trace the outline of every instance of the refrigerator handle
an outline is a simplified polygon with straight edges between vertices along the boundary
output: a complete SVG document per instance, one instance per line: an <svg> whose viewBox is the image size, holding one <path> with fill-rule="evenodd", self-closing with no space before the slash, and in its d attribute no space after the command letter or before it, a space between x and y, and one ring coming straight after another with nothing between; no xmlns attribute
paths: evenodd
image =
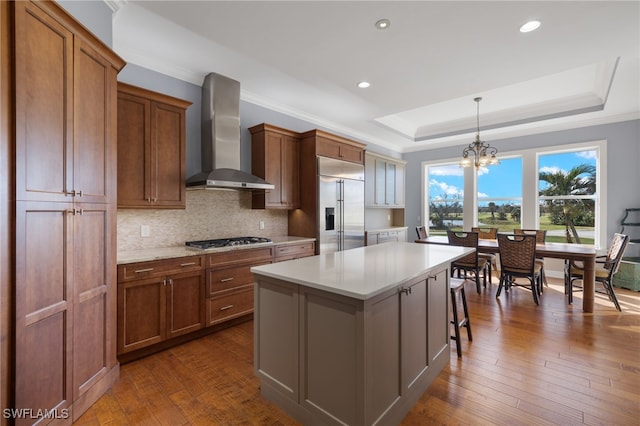
<svg viewBox="0 0 640 426"><path fill-rule="evenodd" d="M344 250L344 180L338 180L339 187L338 200L338 204L340 212L339 221L339 250L342 251Z"/></svg>

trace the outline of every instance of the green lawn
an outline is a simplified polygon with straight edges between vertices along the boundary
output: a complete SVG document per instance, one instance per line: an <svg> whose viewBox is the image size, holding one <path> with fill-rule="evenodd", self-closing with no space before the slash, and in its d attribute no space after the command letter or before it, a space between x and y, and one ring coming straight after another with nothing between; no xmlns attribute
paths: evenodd
<svg viewBox="0 0 640 426"><path fill-rule="evenodd" d="M496 214L493 220L490 213L480 213L478 220L482 225L498 228L498 231L504 233L512 233L515 228L519 228L520 224L510 219L504 220L498 220L498 215ZM565 225L554 225L550 223L548 216L540 216L540 229L545 229L548 231L562 231L562 235L548 235L546 239L547 242L567 242L565 235ZM446 230L432 230L429 232L433 235L446 235ZM594 242L593 238L581 238L581 244L593 244ZM593 230L593 228L575 226L579 233L581 230ZM452 227L451 230L462 230L462 227ZM455 220L462 220L462 217L456 217Z"/></svg>

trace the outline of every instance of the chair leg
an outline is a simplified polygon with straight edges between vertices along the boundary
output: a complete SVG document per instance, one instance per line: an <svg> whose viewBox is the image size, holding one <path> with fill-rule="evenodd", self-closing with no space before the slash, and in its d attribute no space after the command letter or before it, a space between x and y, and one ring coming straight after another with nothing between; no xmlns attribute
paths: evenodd
<svg viewBox="0 0 640 426"><path fill-rule="evenodd" d="M470 325L468 309L465 292L464 287L460 290L463 306L463 310L465 318L464 317L464 322L463 326L467 328L467 332L468 340L471 341L473 340L472 337L471 325Z"/></svg>
<svg viewBox="0 0 640 426"><path fill-rule="evenodd" d="M530 278L531 282L531 288L533 296L534 302L538 305L539 305L538 290L538 283L540 279L540 276L536 277L535 276L532 278Z"/></svg>
<svg viewBox="0 0 640 426"><path fill-rule="evenodd" d="M602 282L602 283L606 291L609 298L614 304L617 310L621 312L621 307L619 303L616 295L611 282L612 281L606 280Z"/></svg>
<svg viewBox="0 0 640 426"><path fill-rule="evenodd" d="M503 288L505 279L505 275L501 273L500 277L498 290L497 290L496 294L496 298L498 298L500 295Z"/></svg>
<svg viewBox="0 0 640 426"><path fill-rule="evenodd" d="M459 359L462 357L461 349L460 330L460 326L458 317L457 306L456 293L454 289L450 290L451 295L451 299L453 319L451 322L454 326L454 335L450 338L456 342L457 355Z"/></svg>

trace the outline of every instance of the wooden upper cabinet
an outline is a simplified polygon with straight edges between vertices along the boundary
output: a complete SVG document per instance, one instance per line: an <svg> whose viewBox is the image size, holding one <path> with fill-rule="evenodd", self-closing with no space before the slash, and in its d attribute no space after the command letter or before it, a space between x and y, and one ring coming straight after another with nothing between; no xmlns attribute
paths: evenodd
<svg viewBox="0 0 640 426"><path fill-rule="evenodd" d="M117 145L115 121L116 117L116 71L104 57L82 40L77 39L75 45L74 66L75 70L74 99L74 154L73 158L74 170L74 187L79 202L116 202Z"/></svg>
<svg viewBox="0 0 640 426"><path fill-rule="evenodd" d="M115 134L112 118L115 113L115 75L124 66L124 62L84 30L78 29L68 17L62 15L50 2L16 2L14 16L15 21L16 155L16 200L106 202L115 197L115 176L109 169L116 147L112 141Z"/></svg>
<svg viewBox="0 0 640 426"><path fill-rule="evenodd" d="M18 2L15 6L15 33L16 145L16 199L21 200L52 201L71 201L73 186L73 33L42 10L28 2Z"/></svg>
<svg viewBox="0 0 640 426"><path fill-rule="evenodd" d="M360 164L364 164L364 145L341 137L322 132L316 130L317 135L316 142L316 155L328 157Z"/></svg>
<svg viewBox="0 0 640 426"><path fill-rule="evenodd" d="M297 133L266 124L260 124L249 129L252 135L252 173L264 179L275 186L274 190L254 191L252 197L252 209L295 209L300 207L300 187L299 183L300 165L300 139Z"/></svg>
<svg viewBox="0 0 640 426"><path fill-rule="evenodd" d="M186 138L186 109L191 103L186 101L123 83L118 83L118 100L117 105L118 129L118 208L185 208L186 202L185 168Z"/></svg>

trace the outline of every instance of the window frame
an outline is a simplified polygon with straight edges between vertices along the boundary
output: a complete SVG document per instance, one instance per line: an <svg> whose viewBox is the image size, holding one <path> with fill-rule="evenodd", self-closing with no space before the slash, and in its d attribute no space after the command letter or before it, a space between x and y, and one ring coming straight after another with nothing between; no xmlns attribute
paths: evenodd
<svg viewBox="0 0 640 426"><path fill-rule="evenodd" d="M596 172L595 212L596 218L594 234L594 248L599 249L607 246L607 140L602 140L591 141L533 148L529 149L499 152L498 157L511 158L518 156L522 158L523 181L521 215L521 227L526 228L538 228L540 223L539 212L539 156L544 155L581 151L596 151ZM474 167L464 169L463 228L468 230L477 224L478 201L477 192L477 176ZM446 158L437 160L421 161L422 191L421 216L420 224L428 225L429 206L428 167L460 163L458 158Z"/></svg>

